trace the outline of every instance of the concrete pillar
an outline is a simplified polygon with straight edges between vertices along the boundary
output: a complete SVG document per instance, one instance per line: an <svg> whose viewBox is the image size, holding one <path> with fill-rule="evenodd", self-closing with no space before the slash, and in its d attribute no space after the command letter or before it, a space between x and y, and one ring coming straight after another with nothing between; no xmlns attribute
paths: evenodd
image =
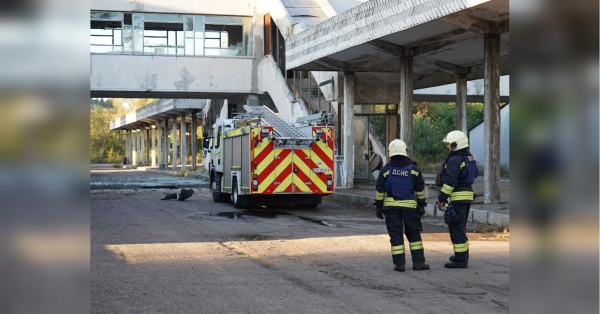
<svg viewBox="0 0 600 314"><path fill-rule="evenodd" d="M152 167L156 167L156 127L154 126L152 126L151 135L150 137L151 141L151 165Z"/></svg>
<svg viewBox="0 0 600 314"><path fill-rule="evenodd" d="M413 123L413 56L401 56L400 81L400 106L401 104L400 112L401 126L400 139L406 143L408 155L410 158L414 158L413 139L412 133Z"/></svg>
<svg viewBox="0 0 600 314"><path fill-rule="evenodd" d="M246 103L246 105L251 106L259 106L259 102L258 95L256 94L249 94Z"/></svg>
<svg viewBox="0 0 600 314"><path fill-rule="evenodd" d="M354 107L354 102L355 98L354 91L354 72L347 72L344 76L344 139L343 148L345 164L344 171L345 183L345 187L349 189L354 187L354 138L353 129Z"/></svg>
<svg viewBox="0 0 600 314"><path fill-rule="evenodd" d="M459 74L457 77L456 90L457 88L456 112L457 112L456 121L456 129L461 131L467 135L467 74Z"/></svg>
<svg viewBox="0 0 600 314"><path fill-rule="evenodd" d="M146 157L147 153L146 136L146 128L145 126L140 129L140 140L141 144L140 159L140 164L142 165L146 165L147 163Z"/></svg>
<svg viewBox="0 0 600 314"><path fill-rule="evenodd" d="M163 147L163 159L165 167L165 169L167 169L169 164L169 154L170 148L169 139L168 118L164 118L164 126Z"/></svg>
<svg viewBox="0 0 600 314"><path fill-rule="evenodd" d="M151 140L150 135L150 129L146 127L144 128L144 132L145 148L146 146L145 153L145 163L146 165L150 165L151 163L150 158L151 160L151 150L152 148L150 140Z"/></svg>
<svg viewBox="0 0 600 314"><path fill-rule="evenodd" d="M197 144L197 126L198 128L197 121L197 111L192 111L191 116L191 130L190 134L191 144L191 160L192 170L196 171L197 169L197 153L198 149Z"/></svg>
<svg viewBox="0 0 600 314"><path fill-rule="evenodd" d="M500 75L499 71L500 67L499 59L500 55L500 34L485 34L484 37L484 128L484 150L485 154L484 169L484 193L485 203L499 202L500 198L499 181L500 175L500 116L499 87Z"/></svg>
<svg viewBox="0 0 600 314"><path fill-rule="evenodd" d="M181 161L181 169L185 171L187 164L187 134L186 136L187 131L186 114L182 114L181 117L180 139Z"/></svg>
<svg viewBox="0 0 600 314"><path fill-rule="evenodd" d="M177 131L178 127L177 120L177 116L173 116L172 131L171 139L172 147L172 164L173 170L176 170L177 164L178 149L177 138Z"/></svg>
<svg viewBox="0 0 600 314"><path fill-rule="evenodd" d="M138 134L137 130L133 130L132 133L132 156L131 163L133 166L137 166L138 164L138 158L137 154L138 146Z"/></svg>
<svg viewBox="0 0 600 314"><path fill-rule="evenodd" d="M141 128L137 130L138 146L137 152L138 158L138 165L143 165L143 145L142 134L142 130Z"/></svg>
<svg viewBox="0 0 600 314"><path fill-rule="evenodd" d="M125 152L125 156L128 162L129 163L130 163L130 159L129 155L130 151L130 139L129 134L130 136L130 130L126 130L125 133L126 145ZM123 164L126 165L127 163Z"/></svg>
<svg viewBox="0 0 600 314"><path fill-rule="evenodd" d="M132 132L131 130L127 130L128 144L127 153L128 161L128 165L131 165L132 163L132 153L133 141Z"/></svg>
<svg viewBox="0 0 600 314"><path fill-rule="evenodd" d="M157 158L157 165L160 169L160 166L163 162L162 141L163 143L162 134L163 134L161 124L158 120L155 125L157 136L156 140L157 142L157 152L156 150Z"/></svg>

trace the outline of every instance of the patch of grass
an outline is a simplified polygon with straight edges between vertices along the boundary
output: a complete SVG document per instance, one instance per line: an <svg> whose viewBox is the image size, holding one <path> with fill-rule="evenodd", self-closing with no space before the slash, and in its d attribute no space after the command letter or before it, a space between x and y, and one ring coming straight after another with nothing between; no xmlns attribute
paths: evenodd
<svg viewBox="0 0 600 314"><path fill-rule="evenodd" d="M121 168L124 166L121 164L115 163L117 164L113 164L113 167L116 168Z"/></svg>
<svg viewBox="0 0 600 314"><path fill-rule="evenodd" d="M485 233L504 234L508 234L509 232L509 228L488 224L478 224L473 230L472 232L477 233Z"/></svg>
<svg viewBox="0 0 600 314"><path fill-rule="evenodd" d="M185 170L181 170L177 172L176 172L175 176L180 177L186 177L186 172Z"/></svg>
<svg viewBox="0 0 600 314"><path fill-rule="evenodd" d="M260 241L264 240L268 238L268 236L259 234L241 234L240 237L246 240L256 241Z"/></svg>

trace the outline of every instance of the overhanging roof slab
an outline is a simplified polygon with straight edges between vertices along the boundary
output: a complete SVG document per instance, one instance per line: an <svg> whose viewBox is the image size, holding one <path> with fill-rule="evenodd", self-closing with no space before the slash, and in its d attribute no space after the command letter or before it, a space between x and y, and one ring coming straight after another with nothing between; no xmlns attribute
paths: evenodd
<svg viewBox="0 0 600 314"><path fill-rule="evenodd" d="M202 111L206 104L206 99L161 99L147 105L111 121L110 126L110 130L119 130L134 129L144 124L150 124L164 119L170 117L181 115L192 110Z"/></svg>

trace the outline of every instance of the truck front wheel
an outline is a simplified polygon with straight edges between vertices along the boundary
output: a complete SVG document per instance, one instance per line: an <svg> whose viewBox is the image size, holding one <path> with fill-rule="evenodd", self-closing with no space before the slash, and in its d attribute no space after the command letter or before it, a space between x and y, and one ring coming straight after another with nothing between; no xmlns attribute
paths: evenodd
<svg viewBox="0 0 600 314"><path fill-rule="evenodd" d="M219 191L221 190L222 174L216 173L212 176L213 180L211 180L211 191L213 199L213 201L218 203L223 202L223 197L221 192Z"/></svg>

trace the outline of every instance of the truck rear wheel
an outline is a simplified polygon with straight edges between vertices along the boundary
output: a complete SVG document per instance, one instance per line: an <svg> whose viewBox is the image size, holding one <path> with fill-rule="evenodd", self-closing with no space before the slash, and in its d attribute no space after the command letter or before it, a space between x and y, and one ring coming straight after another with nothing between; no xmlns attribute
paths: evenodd
<svg viewBox="0 0 600 314"><path fill-rule="evenodd" d="M239 209L245 208L244 207L244 203L242 200L243 196L242 198L238 193L237 179L235 177L234 180L232 190L232 199L234 208Z"/></svg>

